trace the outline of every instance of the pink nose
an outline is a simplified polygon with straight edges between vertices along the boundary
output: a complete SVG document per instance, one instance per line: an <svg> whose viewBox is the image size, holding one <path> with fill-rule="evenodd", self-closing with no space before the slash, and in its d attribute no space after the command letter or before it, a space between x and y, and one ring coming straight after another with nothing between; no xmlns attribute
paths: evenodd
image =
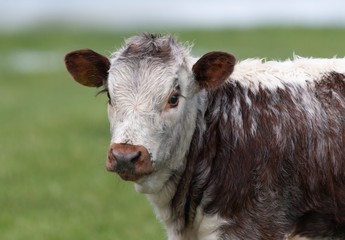
<svg viewBox="0 0 345 240"><path fill-rule="evenodd" d="M147 175L153 172L153 168L148 150L144 147L139 145L121 144L112 144L109 149L108 154L108 159L106 165L107 170L109 171L116 172L119 176L125 180L135 181L142 177L142 176Z"/></svg>

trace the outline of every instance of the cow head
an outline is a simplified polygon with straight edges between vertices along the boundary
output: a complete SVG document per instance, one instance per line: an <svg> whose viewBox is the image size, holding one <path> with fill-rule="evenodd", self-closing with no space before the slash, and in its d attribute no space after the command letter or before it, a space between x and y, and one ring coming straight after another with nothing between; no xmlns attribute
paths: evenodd
<svg viewBox="0 0 345 240"><path fill-rule="evenodd" d="M172 175L180 173L184 168L186 156L196 125L198 111L202 110L206 91L217 88L222 85L233 71L235 59L232 55L222 52L209 52L198 60L190 57L188 48L182 46L171 36L160 36L144 34L129 39L123 48L114 53L110 59L90 50L80 50L69 53L65 58L66 67L75 80L82 85L93 87L103 86L108 96L108 117L110 122L111 140L106 166L109 171L117 172L123 179L135 181L137 191L148 193L158 192Z"/></svg>

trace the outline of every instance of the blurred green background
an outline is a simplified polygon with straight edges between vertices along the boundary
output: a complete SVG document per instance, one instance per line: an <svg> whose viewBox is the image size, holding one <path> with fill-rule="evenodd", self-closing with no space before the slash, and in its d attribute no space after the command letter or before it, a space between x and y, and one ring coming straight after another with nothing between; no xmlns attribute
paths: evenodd
<svg viewBox="0 0 345 240"><path fill-rule="evenodd" d="M88 47L107 56L121 46L124 39L139 32L84 31L68 30L57 27L42 27L26 31L0 33L0 174L0 239L10 240L33 239L39 240L54 239L84 239L165 239L164 229L154 215L151 207L144 195L136 193L132 183L123 182L115 175L105 171L106 152L109 142L109 132L106 114L106 96L96 96L97 90L80 86L74 82L64 68L63 56L69 51ZM202 30L170 30L181 42L188 41L194 43L193 55L199 55L214 50L230 51L240 60L250 57L273 59L283 59L290 58L295 54L307 57L345 57L345 30L340 28L285 28L261 28ZM168 31L156 31L164 34Z"/></svg>

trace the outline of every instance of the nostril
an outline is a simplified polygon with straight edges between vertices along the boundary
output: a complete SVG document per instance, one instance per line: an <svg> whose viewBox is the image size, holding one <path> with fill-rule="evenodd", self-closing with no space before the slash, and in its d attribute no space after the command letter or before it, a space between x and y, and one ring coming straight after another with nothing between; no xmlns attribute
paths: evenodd
<svg viewBox="0 0 345 240"><path fill-rule="evenodd" d="M113 152L112 153L116 160L116 161L121 162L130 162L134 164L139 160L141 153L140 151L134 152L124 152L113 150Z"/></svg>
<svg viewBox="0 0 345 240"><path fill-rule="evenodd" d="M135 181L141 177L145 175L151 174L154 170L150 157L149 153L145 147L140 145L123 144L119 143L115 143L110 146L108 153L108 160L106 163L106 167L108 171L115 172L122 178L125 180Z"/></svg>
<svg viewBox="0 0 345 240"><path fill-rule="evenodd" d="M139 151L134 154L133 155L131 159L130 160L134 165L139 159L141 155L141 152Z"/></svg>

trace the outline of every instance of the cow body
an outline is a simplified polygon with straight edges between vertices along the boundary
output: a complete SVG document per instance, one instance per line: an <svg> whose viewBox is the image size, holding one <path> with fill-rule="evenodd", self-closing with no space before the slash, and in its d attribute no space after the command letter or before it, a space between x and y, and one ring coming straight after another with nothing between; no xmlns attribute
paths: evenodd
<svg viewBox="0 0 345 240"><path fill-rule="evenodd" d="M107 162L107 169L118 173L123 179L134 181L137 191L147 194L159 219L166 225L169 240L178 239L287 239L298 235L312 239L345 239L345 59L311 59L297 58L282 62L251 59L234 64L234 57L219 52L207 54L199 59L190 57L188 50L180 45L171 37L159 37L151 35L142 35L130 39L124 47L114 54L109 63L103 58L92 53L92 59L99 58L97 64L83 63L90 58L80 52L67 55L66 64L73 77L82 84L92 86L105 85L110 97L108 111L112 135L112 139ZM99 78L87 80L91 72ZM111 69L106 74L102 69L107 66ZM85 68L91 70L86 74L80 70Z"/></svg>

